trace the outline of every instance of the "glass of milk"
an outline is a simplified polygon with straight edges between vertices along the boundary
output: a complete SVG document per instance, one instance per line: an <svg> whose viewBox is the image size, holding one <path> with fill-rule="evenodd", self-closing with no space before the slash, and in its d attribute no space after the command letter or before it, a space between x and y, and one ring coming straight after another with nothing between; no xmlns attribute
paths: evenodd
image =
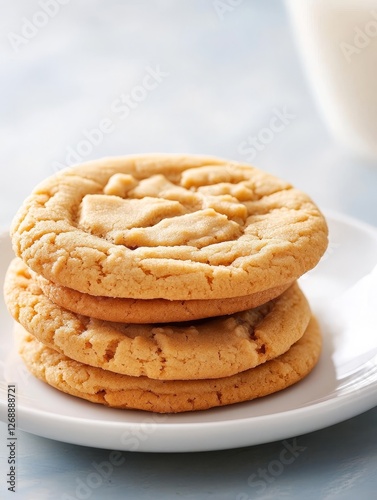
<svg viewBox="0 0 377 500"><path fill-rule="evenodd" d="M377 161L377 0L285 0L289 12L299 48L310 82L328 126L336 137L356 153Z"/></svg>

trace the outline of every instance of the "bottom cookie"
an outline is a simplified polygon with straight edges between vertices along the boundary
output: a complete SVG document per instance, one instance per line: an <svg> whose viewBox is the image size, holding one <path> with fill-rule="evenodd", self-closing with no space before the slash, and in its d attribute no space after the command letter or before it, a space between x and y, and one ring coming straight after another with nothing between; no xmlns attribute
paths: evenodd
<svg viewBox="0 0 377 500"><path fill-rule="evenodd" d="M207 409L246 401L265 396L284 389L304 378L316 365L320 356L322 340L318 324L313 316L303 337L284 354L257 367L232 376L223 378L188 381L162 381L149 379L145 377L134 377L121 375L74 361L39 342L17 323L16 333L19 343L19 352L30 372L38 378L59 390L68 394L97 403L116 408L133 409L162 413L175 413Z"/></svg>

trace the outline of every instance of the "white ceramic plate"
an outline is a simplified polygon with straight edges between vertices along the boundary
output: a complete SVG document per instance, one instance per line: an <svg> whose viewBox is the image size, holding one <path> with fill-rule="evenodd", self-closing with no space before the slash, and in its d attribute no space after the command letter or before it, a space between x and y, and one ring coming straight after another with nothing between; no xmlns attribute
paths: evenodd
<svg viewBox="0 0 377 500"><path fill-rule="evenodd" d="M181 452L214 450L248 446L295 436L334 424L361 413L377 405L377 337L374 333L371 318L377 307L372 304L374 294L365 286L356 293L360 303L355 305L355 295L348 298L353 307L348 307L347 301L335 301L347 290L365 276L369 275L376 264L377 248L377 229L353 219L335 214L327 214L330 228L330 243L328 251L318 266L300 281L322 326L324 338L324 348L319 364L309 376L298 384L279 393L254 401L201 412L172 415L154 415L139 411L117 410L90 403L61 393L30 376L13 348L12 333L12 321L1 300L0 307L1 343L0 350L0 418L6 422L6 392L8 383L17 383L17 425L20 429L45 437L76 444L118 450L135 450L147 452ZM12 255L9 236L0 237L0 264L1 282Z"/></svg>

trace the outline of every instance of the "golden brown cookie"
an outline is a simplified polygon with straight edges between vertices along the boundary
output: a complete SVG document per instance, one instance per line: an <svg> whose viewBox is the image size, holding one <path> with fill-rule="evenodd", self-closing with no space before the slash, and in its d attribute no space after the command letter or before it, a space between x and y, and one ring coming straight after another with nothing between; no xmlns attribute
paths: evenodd
<svg viewBox="0 0 377 500"><path fill-rule="evenodd" d="M278 296L286 290L292 283L270 289L243 297L235 297L227 299L197 300L191 300L175 301L163 299L134 299L92 296L69 288L58 285L47 280L42 276L32 272L33 277L47 297L58 305L76 313L89 316L93 318L116 322L139 323L156 323L189 321L217 316L227 315L259 306Z"/></svg>
<svg viewBox="0 0 377 500"><path fill-rule="evenodd" d="M48 299L34 280L25 264L18 258L10 264L5 280L5 299L11 315L41 342L77 361L118 373L164 380L195 379L226 377L253 367L285 352L303 335L311 316L309 304L296 283L279 297L259 307L231 315L187 323L171 323L139 325L135 324L108 322L79 315L60 307Z"/></svg>
<svg viewBox="0 0 377 500"><path fill-rule="evenodd" d="M304 378L311 371L318 361L321 350L321 337L317 321L312 318L303 337L284 354L257 367L229 377L209 380L183 381L164 381L152 380L145 377L133 377L117 374L74 361L39 342L18 324L20 353L27 367L33 375L59 390L68 394L94 402L117 408L137 409L162 413L173 413L200 410L252 400L282 390Z"/></svg>
<svg viewBox="0 0 377 500"><path fill-rule="evenodd" d="M198 300L220 299L253 294L292 282L316 265L327 247L327 226L322 214L310 198L286 182L247 165L211 157L149 154L98 160L63 170L41 183L24 202L13 222L11 231L14 250L32 270L57 284L92 295L141 299Z"/></svg>

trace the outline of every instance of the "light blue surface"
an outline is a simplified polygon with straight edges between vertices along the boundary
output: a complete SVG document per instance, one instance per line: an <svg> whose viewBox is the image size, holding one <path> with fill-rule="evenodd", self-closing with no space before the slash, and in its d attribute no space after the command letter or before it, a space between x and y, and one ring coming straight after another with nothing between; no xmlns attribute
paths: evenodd
<svg viewBox="0 0 377 500"><path fill-rule="evenodd" d="M104 118L110 119L115 127L83 160L109 155L148 151L205 153L241 160L248 160L239 148L242 142L260 132L277 113L285 113L287 124L253 159L253 163L288 180L310 194L321 207L338 211L377 225L377 166L354 157L334 141L322 122L304 77L282 3L276 0L262 1L250 0L228 9L221 19L212 1L93 1L69 2L17 52L12 50L10 33L20 34L26 19L32 19L41 8L37 2L20 0L3 6L0 24L3 60L0 70L2 112L0 127L2 154L0 193L0 226L7 227L21 202L39 180L49 175L64 162L69 148L76 149L85 136L85 130L95 129ZM297 444L301 449L291 463L283 464L281 459L285 444L278 442L248 448L197 454L158 454L122 453L116 458L120 464L109 467L110 452L51 441L18 431L17 498L28 499L111 498L144 499L308 499L375 499L377 487L377 408L357 417L324 430L298 437ZM124 93L128 95L143 81L148 68L159 68L164 74L159 85L145 96L123 120L113 103ZM0 498L7 498L5 472L6 426L0 424ZM377 38L369 49L377 52ZM96 470L100 463L105 479Z"/></svg>
<svg viewBox="0 0 377 500"><path fill-rule="evenodd" d="M109 463L110 451L82 447L56 442L18 431L18 477L17 498L48 500L75 498L87 498L102 500L106 498L149 499L232 499L236 500L285 498L290 499L312 499L371 500L375 498L377 457L377 408L355 418L323 430L297 437L296 441L288 439L288 444L296 444L300 449L291 464L278 466L279 458L284 447L283 441L252 447L222 451L186 454L147 454L128 452L121 452L112 471L105 462ZM5 425L1 424L1 442L5 443Z"/></svg>

